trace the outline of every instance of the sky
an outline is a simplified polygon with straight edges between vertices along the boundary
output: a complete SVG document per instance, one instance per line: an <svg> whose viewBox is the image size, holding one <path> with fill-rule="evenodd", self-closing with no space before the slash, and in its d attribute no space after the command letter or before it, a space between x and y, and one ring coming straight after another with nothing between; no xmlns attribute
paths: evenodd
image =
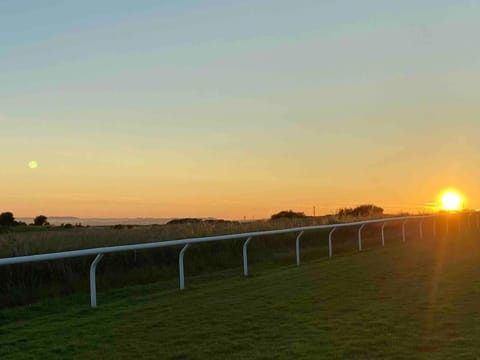
<svg viewBox="0 0 480 360"><path fill-rule="evenodd" d="M0 170L0 211L12 211L18 218L37 215L95 217L214 217L234 219L265 218L280 210L328 213L342 207L373 203L391 212L423 212L444 188L455 187L465 194L467 208L480 208L480 117L480 48L478 44L480 9L479 1L409 0L400 1L254 0L235 1L145 0L62 1L0 0L0 150L3 155ZM39 162L36 170L28 167L31 160Z"/></svg>

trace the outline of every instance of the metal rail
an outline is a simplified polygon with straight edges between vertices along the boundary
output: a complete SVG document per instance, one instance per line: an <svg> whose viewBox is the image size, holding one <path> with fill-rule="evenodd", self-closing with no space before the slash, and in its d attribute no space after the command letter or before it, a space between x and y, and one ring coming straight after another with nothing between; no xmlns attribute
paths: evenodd
<svg viewBox="0 0 480 360"><path fill-rule="evenodd" d="M185 289L184 258L185 253L190 245L209 242L233 240L238 239L246 239L243 248L243 261L244 275L248 277L248 245L254 237L268 236L295 233L298 234L296 238L296 257L297 265L300 265L300 240L306 231L330 230L329 235L329 256L333 256L332 241L332 234L339 228L359 226L358 235L358 250L362 251L362 231L365 226L372 224L382 224L382 246L385 242L385 237L384 228L387 222L402 222L402 241L405 242L406 238L406 231L405 226L407 221L414 220L419 221L420 233L420 237L423 238L423 221L428 218L434 218L434 237L436 233L436 218L440 217L445 215L424 215L422 216L410 216L383 218L356 222L324 225L299 227L286 229L263 231L216 236L166 241L104 247L34 255L5 258L0 258L0 266L62 259L87 256L96 256L90 267L90 282L91 304L92 308L96 307L97 303L96 298L96 267L105 254L176 246L183 246L179 256L179 275L180 289ZM480 228L480 213L475 211L477 228ZM446 216L446 226L448 226L448 216Z"/></svg>

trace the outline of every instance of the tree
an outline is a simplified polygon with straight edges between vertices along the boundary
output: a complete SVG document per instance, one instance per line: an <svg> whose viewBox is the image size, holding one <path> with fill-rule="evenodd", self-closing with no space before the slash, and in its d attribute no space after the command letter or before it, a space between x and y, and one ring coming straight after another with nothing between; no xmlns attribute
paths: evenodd
<svg viewBox="0 0 480 360"><path fill-rule="evenodd" d="M15 220L14 216L12 212L5 212L0 214L0 226L15 226L18 224Z"/></svg>
<svg viewBox="0 0 480 360"><path fill-rule="evenodd" d="M372 204L369 204L365 205L361 205L354 208L346 208L340 209L337 211L337 215L341 217L350 216L359 217L378 216L383 214L384 210L383 208L376 206Z"/></svg>
<svg viewBox="0 0 480 360"><path fill-rule="evenodd" d="M34 226L48 226L49 224L47 220L49 219L47 217L43 215L38 215L34 220Z"/></svg>
<svg viewBox="0 0 480 360"><path fill-rule="evenodd" d="M271 220L284 219L286 218L291 219L300 218L304 218L307 216L302 212L295 212L291 210L287 210L289 211L281 211L271 216Z"/></svg>
<svg viewBox="0 0 480 360"><path fill-rule="evenodd" d="M167 225L186 224L192 224L201 223L202 221L202 219L198 218L181 218L177 219L173 219L166 223Z"/></svg>

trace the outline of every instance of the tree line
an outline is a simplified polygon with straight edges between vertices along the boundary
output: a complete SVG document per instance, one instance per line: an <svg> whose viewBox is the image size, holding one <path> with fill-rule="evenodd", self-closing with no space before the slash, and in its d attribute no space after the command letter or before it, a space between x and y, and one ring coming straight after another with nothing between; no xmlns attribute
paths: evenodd
<svg viewBox="0 0 480 360"><path fill-rule="evenodd" d="M380 207L376 206L372 204L369 204L365 205L361 205L354 208L345 208L339 209L336 214L340 217L346 217L348 216L359 217L378 216L383 215L384 209Z"/></svg>
<svg viewBox="0 0 480 360"><path fill-rule="evenodd" d="M0 213L0 226L4 226L8 227L15 226L27 226L27 223L21 221L17 221L15 218L14 214L11 212L2 212L4 213ZM31 226L49 226L48 218L47 217L43 215L38 215L40 216L35 217L32 224L29 225Z"/></svg>
<svg viewBox="0 0 480 360"><path fill-rule="evenodd" d="M338 209L335 215L339 217L360 217L379 216L383 215L384 209L375 205L371 204L365 204L352 208L344 208ZM272 215L270 219L272 220L285 219L296 219L305 218L308 216L303 212L297 212L290 210L284 210Z"/></svg>
<svg viewBox="0 0 480 360"><path fill-rule="evenodd" d="M367 205L362 205L352 208L342 208L336 211L336 215L339 217L359 217L378 216L383 215L384 209L372 204L365 204ZM4 226L8 227L15 226L27 226L26 222L18 221L16 220L12 212L4 212L0 214L0 226ZM308 216L301 212L295 212L291 210L284 210L272 215L269 220L306 218ZM176 219L172 220L167 224L178 224L202 222L222 222L226 220L210 220L187 218L185 219ZM48 218L44 215L39 215L33 219L33 223L29 226L49 226ZM68 223L65 227L72 227L74 226Z"/></svg>

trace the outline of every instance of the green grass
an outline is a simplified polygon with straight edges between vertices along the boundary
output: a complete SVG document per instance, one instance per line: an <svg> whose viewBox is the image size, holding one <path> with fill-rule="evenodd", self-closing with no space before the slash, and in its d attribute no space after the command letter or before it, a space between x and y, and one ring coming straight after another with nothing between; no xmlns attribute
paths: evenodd
<svg viewBox="0 0 480 360"><path fill-rule="evenodd" d="M312 219L300 219L247 223L186 224L142 227L130 229L118 230L106 228L53 229L34 232L9 233L0 235L0 257L10 257L97 247L158 241L195 237L275 229L326 223L340 220L332 218L323 217ZM81 257L70 259L0 267L0 308L31 303L47 297L61 296L88 291L88 279L89 268L93 257ZM158 249L110 254L103 259L98 268L98 281L101 289L111 289L128 286L163 281L167 282L177 277L179 248L170 247ZM197 274L235 268L241 265L243 239L239 240L195 245L188 250L186 265L187 273ZM292 234L255 238L250 247L249 260L253 263L260 262L292 262L296 234ZM309 231L302 237L302 249L307 257L312 256L327 255L328 231ZM356 227L340 229L335 233L335 253L355 250ZM378 244L380 232L379 225L371 225L364 230L365 238L376 237L374 241ZM387 238L398 238L400 230L398 222L388 225ZM416 225L412 223L408 230L413 234L417 234Z"/></svg>
<svg viewBox="0 0 480 360"><path fill-rule="evenodd" d="M405 244L389 242L385 248L371 247L364 252L308 261L301 266L287 265L276 267L258 264L252 267L253 277L242 278L237 269L196 277L187 277L187 291L164 290L164 284L152 284L100 292L98 309L89 310L87 294L44 300L34 305L0 310L0 359L62 359L66 358L101 359L414 359L480 359L480 311L480 244L478 234L434 241L410 241Z"/></svg>

